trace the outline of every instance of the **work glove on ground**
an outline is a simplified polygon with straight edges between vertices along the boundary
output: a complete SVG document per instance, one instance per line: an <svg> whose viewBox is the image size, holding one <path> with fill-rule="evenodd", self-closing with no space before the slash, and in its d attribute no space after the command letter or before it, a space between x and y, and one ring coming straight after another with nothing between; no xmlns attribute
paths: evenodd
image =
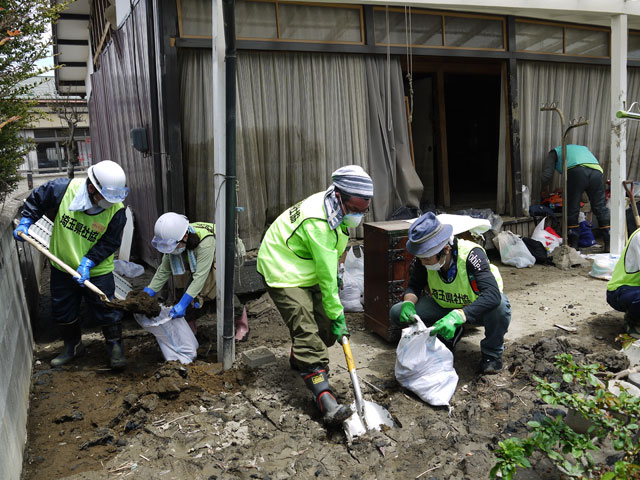
<svg viewBox="0 0 640 480"><path fill-rule="evenodd" d="M341 343L343 335L350 336L349 332L347 328L345 316L344 314L340 314L334 321L333 319L332 328L332 332L336 337L338 342Z"/></svg>
<svg viewBox="0 0 640 480"><path fill-rule="evenodd" d="M412 324L416 322L415 317L416 313L415 304L410 301L404 301L402 305L401 311L399 319L400 324L407 325Z"/></svg>
<svg viewBox="0 0 640 480"><path fill-rule="evenodd" d="M154 297L155 296L157 292L156 292L150 288L149 287L145 287L143 290L143 292L147 293L150 297Z"/></svg>
<svg viewBox="0 0 640 480"><path fill-rule="evenodd" d="M194 298L186 293L185 293L177 304L173 306L170 312L170 316L173 318L177 318L184 317L188 306L190 305Z"/></svg>
<svg viewBox="0 0 640 480"><path fill-rule="evenodd" d="M465 313L461 310L457 309L450 312L435 323L430 333L430 336L439 335L448 340L454 337L456 329L465 322Z"/></svg>
<svg viewBox="0 0 640 480"><path fill-rule="evenodd" d="M16 240L23 242L25 241L23 238L18 235L18 232L22 232L23 234L28 235L28 231L29 227L33 222L33 220L29 218L25 217L22 217L19 224L15 230L14 229L13 235Z"/></svg>
<svg viewBox="0 0 640 480"><path fill-rule="evenodd" d="M95 266L95 262L86 257L82 257L79 267L78 266L77 271L80 275L80 277L74 277L78 284L84 287L84 282L90 278L90 270Z"/></svg>

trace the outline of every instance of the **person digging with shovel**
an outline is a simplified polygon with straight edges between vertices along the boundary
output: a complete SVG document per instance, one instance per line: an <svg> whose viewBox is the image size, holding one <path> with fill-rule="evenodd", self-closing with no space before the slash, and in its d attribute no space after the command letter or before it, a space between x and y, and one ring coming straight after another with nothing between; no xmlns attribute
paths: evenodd
<svg viewBox="0 0 640 480"><path fill-rule="evenodd" d="M172 212L167 212L158 218L154 227L154 237L151 243L159 252L163 253L162 261L150 283L143 291L153 298L172 276L180 277L189 276L191 280L180 300L173 306L170 312L171 317L178 318L187 316L187 322L195 335L197 330L196 321L187 311L188 307L200 308L206 300L215 300L216 296L215 260L215 225L211 223L201 222L190 223L186 216ZM237 317L235 322L236 340L241 341L247 341L249 330L246 314ZM238 239L239 244L243 243Z"/></svg>
<svg viewBox="0 0 640 480"><path fill-rule="evenodd" d="M493 374L501 371L504 340L511 318L511 309L509 301L502 291L502 281L498 268L491 264L483 248L475 243L452 237L453 227L447 224L442 224L431 211L416 220L409 229L406 250L417 258L411 264L409 282L402 301L394 305L390 311L390 319L394 324L406 327L415 322L414 315L418 315L427 326L434 326L430 334L441 336L451 350L462 334L463 323L485 326L485 337L481 342L482 357L479 369L482 374Z"/></svg>
<svg viewBox="0 0 640 480"><path fill-rule="evenodd" d="M123 202L129 192L124 171L118 164L110 160L105 160L87 168L88 180L61 178L50 181L35 189L25 201L20 222L13 234L17 241L24 241L18 233L28 235L29 226L49 212L55 212L49 250L67 265L77 269L79 277L74 277L53 261L50 280L52 319L60 327L64 346L62 352L50 362L52 367L63 366L85 351L81 339L81 325L78 317L81 300L85 299L97 324L102 325L111 369L121 369L127 366L122 339L122 311L106 307L97 294L84 287L84 281L89 280L112 300L115 292L115 281L112 273L114 252L120 247L121 239L126 220Z"/></svg>
<svg viewBox="0 0 640 480"><path fill-rule="evenodd" d="M332 175L333 184L325 191L317 193L285 210L271 225L265 235L258 253L257 270L264 278L270 295L289 330L292 341L290 364L292 368L299 371L326 423L330 425L339 425L353 414L350 407L339 404L330 387L328 377L328 348L349 334L342 305L338 294L338 261L346 248L349 236L347 227L357 227L368 210L373 193L373 183L370 177L360 166L350 165L337 169Z"/></svg>

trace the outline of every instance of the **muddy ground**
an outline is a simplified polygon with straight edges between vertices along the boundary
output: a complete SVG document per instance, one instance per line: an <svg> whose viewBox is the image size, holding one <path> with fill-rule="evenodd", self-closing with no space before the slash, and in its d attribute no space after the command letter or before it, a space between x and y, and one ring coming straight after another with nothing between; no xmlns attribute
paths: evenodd
<svg viewBox="0 0 640 480"><path fill-rule="evenodd" d="M193 364L165 363L154 338L129 318L124 325L128 367L122 374L108 370L101 336L96 329L84 336L89 352L70 366L51 370L49 363L62 344L47 334L37 336L23 479L109 479L113 478L168 479L400 478L441 479L485 479L494 463L492 451L505 436L525 434L527 420L560 413L538 400L531 375L553 376L552 356L562 352L572 353L579 359L601 362L614 372L627 366L614 339L622 331L622 315L612 311L605 301L605 282L588 277L588 267L564 272L548 265L519 270L498 263L513 310L512 325L506 341L505 370L500 375L480 376L476 373L482 330L470 331L458 344L454 363L460 378L451 409L431 407L399 386L394 377L395 346L365 330L363 314L347 314L352 346L360 377L378 388L362 384L364 397L387 407L398 422L395 428L348 445L343 431L325 429L300 376L288 367L289 336L275 308L263 297L243 299L248 306L251 331L248 341L236 344L238 360L244 351L266 345L275 355L276 363L251 371L239 361L233 369L224 373L216 362L215 318L209 314L198 321L199 357ZM339 400L351 403L353 395L340 346L331 347L331 380ZM519 478L555 478L545 461L535 461L536 469ZM47 323L48 290L43 290L40 323ZM576 334L554 327L554 323L577 328Z"/></svg>

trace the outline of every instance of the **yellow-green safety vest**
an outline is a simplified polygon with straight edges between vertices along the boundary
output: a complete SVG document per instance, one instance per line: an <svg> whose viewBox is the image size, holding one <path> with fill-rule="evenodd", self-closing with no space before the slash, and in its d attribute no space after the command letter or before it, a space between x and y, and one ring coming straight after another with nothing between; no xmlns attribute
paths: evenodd
<svg viewBox="0 0 640 480"><path fill-rule="evenodd" d="M445 308L462 308L472 303L478 298L478 294L474 290L472 285L469 281L467 270L467 259L472 249L476 248L480 248L484 251L479 245L469 241L458 239L457 273L455 278L450 284L443 281L438 271L427 270L428 276L428 288L433 299L441 306ZM496 280L501 293L503 289L503 284L501 276L498 269L495 265L490 264L490 269Z"/></svg>
<svg viewBox="0 0 640 480"><path fill-rule="evenodd" d="M625 261L627 250L634 236L637 235L640 230L639 228L631 236L625 247L623 252L615 266L613 271L611 280L607 284L607 291L614 291L619 287L625 285L632 286L636 286L640 285L640 272L626 272Z"/></svg>
<svg viewBox="0 0 640 480"><path fill-rule="evenodd" d="M69 206L86 180L82 179L72 179L68 185L57 212L50 240L50 251L62 261L72 268L77 269L81 260L104 234L113 216L125 206L120 202L116 203L101 212L94 215L87 214L83 211L70 211ZM113 271L113 254L90 270L91 277L107 274ZM66 271L61 267L51 260L52 265L60 270Z"/></svg>

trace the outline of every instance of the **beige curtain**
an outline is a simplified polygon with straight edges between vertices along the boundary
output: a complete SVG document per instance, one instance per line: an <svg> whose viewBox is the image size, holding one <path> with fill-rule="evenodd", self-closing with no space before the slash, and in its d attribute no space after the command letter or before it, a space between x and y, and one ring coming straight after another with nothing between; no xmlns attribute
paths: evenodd
<svg viewBox="0 0 640 480"><path fill-rule="evenodd" d="M331 172L345 164L357 164L368 170L366 121L367 108L364 57L353 55L314 54L271 52L239 52L238 57L237 86L237 147L238 206L245 208L238 215L240 235L249 250L257 247L267 226L286 208L314 193L328 188ZM181 50L181 70L183 157L186 166L188 215L195 220L212 219L214 215L212 140L211 136L212 72L210 50Z"/></svg>
<svg viewBox="0 0 640 480"><path fill-rule="evenodd" d="M610 90L610 66L603 66L534 62L518 62L518 70L520 113L520 134L523 184L529 186L532 202L538 201L540 192L540 179L542 164L549 150L561 144L561 128L558 113L539 111L542 103L556 101L563 112L566 124L574 118L584 117L590 125L571 130L566 142L585 145L593 152L603 167L605 178L610 177L610 137L611 133ZM638 179L638 156L640 152L640 140L637 140L640 126L639 122L627 121L627 171L629 179ZM628 69L628 103L640 100L640 69ZM560 176L556 173L553 188L560 186Z"/></svg>

